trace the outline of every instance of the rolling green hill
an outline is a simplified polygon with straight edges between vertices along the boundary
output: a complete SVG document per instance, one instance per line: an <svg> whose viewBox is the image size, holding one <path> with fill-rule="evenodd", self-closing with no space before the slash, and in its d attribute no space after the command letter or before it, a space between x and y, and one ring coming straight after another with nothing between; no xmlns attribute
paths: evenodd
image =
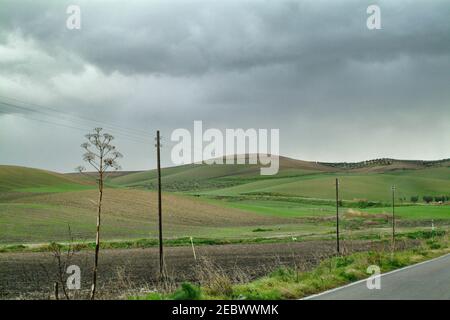
<svg viewBox="0 0 450 320"><path fill-rule="evenodd" d="M419 204L411 205L410 196L450 196L450 169L448 161L430 162L383 159L353 164L330 164L302 161L281 157L279 174L272 176L260 176L260 165L211 165L193 164L163 169L163 183L164 197L163 212L167 237L254 237L257 229L258 236L325 235L332 231L335 217L335 179L340 178L340 199L343 200L343 234L351 228L360 232L389 232L389 221L392 184L397 186L396 197L400 227L404 230L424 226L428 228L433 218L438 226L450 225L450 205L437 203L426 205L420 200ZM43 242L53 240L67 240L67 229L69 224L77 239L92 239L94 233L97 192L91 179L75 174L61 174L37 169L9 166L0 166L0 225L4 228L0 243ZM104 234L107 239L122 239L155 236L156 224L156 199L155 194L156 186L156 171L152 170L137 172L117 172L109 177L105 201ZM359 206L361 200L371 201L375 204L368 207Z"/></svg>
<svg viewBox="0 0 450 320"><path fill-rule="evenodd" d="M94 187L93 183L87 180L76 177L73 177L48 171L30 168L15 166L10 166L0 165L0 193L13 192L51 192L68 191L88 189Z"/></svg>
<svg viewBox="0 0 450 320"><path fill-rule="evenodd" d="M15 243L40 243L52 241L68 241L72 235L78 240L92 240L95 235L97 190L84 190L70 192L35 194L11 200L0 202L0 224L2 232L0 234L0 244ZM210 235L221 237L252 235L252 230L260 227L276 225L285 228L292 228L291 224L295 225L296 220L286 217L266 216L240 210L206 202L187 196L168 194L163 194L164 208L164 233L167 238L192 236L197 237L206 237ZM156 237L158 231L157 196L155 192L136 190L126 190L114 188L107 188L104 193L102 239L130 239ZM70 225L71 234L68 229Z"/></svg>
<svg viewBox="0 0 450 320"><path fill-rule="evenodd" d="M162 179L166 190L171 191L189 191L205 189L228 187L258 180L277 179L281 177L295 177L323 172L332 172L340 170L313 162L309 162L292 159L284 157L280 157L280 168L278 174L274 176L260 176L260 165L238 164L211 165L197 164L192 164L162 169ZM156 170L139 172L112 178L109 182L120 186L154 188L156 183Z"/></svg>
<svg viewBox="0 0 450 320"><path fill-rule="evenodd" d="M304 197L308 198L331 199L335 198L335 178L339 178L341 198L347 200L355 200L390 201L391 197L391 186L395 184L396 188L397 198L406 198L406 202L410 200L411 196L419 196L420 198L426 195L437 196L450 194L450 168L435 168L431 169L413 170L399 172L381 173L377 174L373 173L364 174L358 173L321 173L305 176L273 179L246 183L236 186L208 191L204 191L204 194L233 196L249 194L267 194Z"/></svg>
<svg viewBox="0 0 450 320"><path fill-rule="evenodd" d="M335 195L335 179L340 178L341 194L342 198L348 200L354 200L391 201L391 185L397 185L397 196L408 200L413 196L431 196L450 195L450 169L448 160L436 161L407 161L388 159L381 159L352 164L346 163L323 163L309 162L280 157L280 169L278 174L273 176L260 176L260 165L213 165L195 164L166 168L162 172L164 190L169 191L194 192L198 194L216 196L239 196L251 194L267 194L324 199L333 199ZM111 179L111 183L119 186L156 189L156 170L121 175Z"/></svg>

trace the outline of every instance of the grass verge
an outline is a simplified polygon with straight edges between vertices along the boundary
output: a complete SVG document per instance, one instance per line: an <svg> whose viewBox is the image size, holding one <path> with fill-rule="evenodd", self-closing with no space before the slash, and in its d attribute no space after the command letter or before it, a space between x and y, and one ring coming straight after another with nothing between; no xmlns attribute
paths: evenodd
<svg viewBox="0 0 450 320"><path fill-rule="evenodd" d="M162 293L155 292L144 296L135 296L130 299L159 300L173 299L178 300L211 299L267 300L297 299L318 293L369 277L366 269L372 265L378 265L383 273L437 257L445 254L450 253L448 234L422 241L421 245L415 248L402 251L374 251L351 254L351 255L335 257L322 261L318 267L308 272L299 272L298 270L282 267L262 278L243 284L227 284L228 290L217 290L217 286L212 286L206 282L199 286L191 283L184 283L176 292Z"/></svg>
<svg viewBox="0 0 450 320"><path fill-rule="evenodd" d="M194 238L194 245L198 246L207 245L247 244L278 243L286 243L296 241L296 242L308 240L304 237L290 237L264 237L217 239L213 238ZM0 253L27 252L52 252L55 245L59 246L62 250L68 250L70 243L60 243L50 242L52 243L37 245L26 245L22 244L6 245L0 246ZM136 239L138 240L106 241L101 243L101 249L123 249L146 248L157 247L159 244L158 239ZM397 234L397 239L414 239L419 240L428 239L445 235L445 230L437 230L433 231L425 230L418 230L420 231L406 232ZM164 244L169 247L186 246L191 246L191 242L190 237L182 237L184 238L165 239ZM359 235L351 237L351 240L389 240L388 236L377 234L371 234L369 235ZM92 250L96 247L94 242L76 242L71 245L76 251L85 250ZM317 236L310 239L317 240L332 240L335 236L326 235L322 236ZM269 231L270 229L257 228L252 231L256 233L263 233ZM348 240L350 237L342 236L340 240Z"/></svg>

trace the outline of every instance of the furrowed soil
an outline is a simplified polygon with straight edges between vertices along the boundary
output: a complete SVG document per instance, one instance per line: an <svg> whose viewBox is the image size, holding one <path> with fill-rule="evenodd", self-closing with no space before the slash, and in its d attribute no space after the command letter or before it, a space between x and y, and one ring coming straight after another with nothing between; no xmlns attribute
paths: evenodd
<svg viewBox="0 0 450 320"><path fill-rule="evenodd" d="M173 247L165 248L165 259L167 271L173 286L185 281L197 282L203 271L201 266L205 259L209 262L208 268L214 267L233 277L237 273L247 281L267 274L276 268L283 266L295 267L302 271L309 270L320 263L320 261L335 254L335 241L307 241L303 242L264 244L199 246L195 248L197 260L194 259L192 247ZM98 298L125 298L132 293L152 291L156 288L158 280L158 247L147 249L118 249L101 251L99 261L99 283ZM53 299L53 285L58 276L56 260L51 252L43 253L0 253L0 299ZM68 265L77 264L81 269L81 291L76 298L85 298L90 286L93 252L89 251L82 251L75 253ZM376 250L388 250L389 245L378 242L366 241L343 241L342 246L345 252ZM418 241L398 242L399 249L416 245Z"/></svg>

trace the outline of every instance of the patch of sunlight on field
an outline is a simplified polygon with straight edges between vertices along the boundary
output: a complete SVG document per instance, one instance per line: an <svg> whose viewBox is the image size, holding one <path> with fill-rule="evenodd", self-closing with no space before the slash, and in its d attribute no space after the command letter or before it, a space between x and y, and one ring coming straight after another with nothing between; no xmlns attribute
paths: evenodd
<svg viewBox="0 0 450 320"><path fill-rule="evenodd" d="M96 213L94 205L82 206L83 202L90 203L86 200L74 203L66 202L67 198L74 201L73 195L64 194L63 198L59 194L29 199L23 199L19 202L11 203L0 203L0 224L2 228L0 235L0 243L47 243L53 241L68 241L72 235L76 241L92 241L95 236L95 229ZM195 223L197 215L187 214L187 220L178 219L179 214L186 215L183 210L178 213L178 209L168 207L164 213L164 238L194 237L211 238L253 238L286 236L328 232L329 226L303 222L276 217L272 218L261 215L261 220L257 215L249 221L243 220L245 224L234 223L234 225L227 222L217 223L222 214L230 218L243 219L249 214L243 211L235 212L233 208L227 208L212 206L205 207L199 202L195 202L191 210L206 210L217 217L212 221L202 219L203 223ZM158 233L155 209L138 206L134 208L128 204L126 211L122 213L117 210L126 210L122 203L120 207L105 205L102 228L102 238L106 240L117 240L151 238L156 238ZM181 201L181 208L185 208L192 200L188 199ZM122 191L115 191L110 196L117 197L116 193ZM50 201L54 195L58 201ZM149 193L141 193L147 198ZM70 225L71 235L68 233ZM139 208L142 212L136 212Z"/></svg>
<svg viewBox="0 0 450 320"><path fill-rule="evenodd" d="M95 186L84 185L68 184L64 184L62 185L48 186L34 187L20 188L13 190L14 192L35 193L57 193L64 192L79 191L95 189L97 187Z"/></svg>
<svg viewBox="0 0 450 320"><path fill-rule="evenodd" d="M312 217L332 215L336 212L334 206L304 204L287 201L269 200L234 200L230 201L218 200L207 200L227 207L244 210L263 215L291 218L302 217Z"/></svg>
<svg viewBox="0 0 450 320"><path fill-rule="evenodd" d="M326 234L333 230L333 226L322 225L310 223L298 223L296 224L289 224L256 226L242 227L220 228L206 228L193 230L192 234L186 233L178 232L178 236L184 237L193 236L201 237L224 238L249 238L278 237L301 236L309 236L315 234Z"/></svg>
<svg viewBox="0 0 450 320"><path fill-rule="evenodd" d="M450 190L450 180L439 178L438 173L433 171L431 176L416 174L412 171L407 172L392 174L385 173L383 174L355 174L345 173L335 174L329 173L313 174L305 176L272 178L260 181L250 182L236 186L200 192L199 194L221 196L235 196L262 193L278 195L305 197L323 199L333 199L335 195L335 178L340 178L340 195L343 200L351 200L364 199L374 201L390 201L391 195L391 185L397 185L397 196L409 199L412 196L417 195L421 196L426 195L440 195L445 194L445 190Z"/></svg>
<svg viewBox="0 0 450 320"><path fill-rule="evenodd" d="M0 235L0 243L48 243L52 241L69 241L70 235L77 241L93 241L95 236L95 211L42 204L30 204L14 203L12 204L0 204L0 224L2 228ZM164 237L169 238L193 237L226 239L276 237L305 236L318 233L322 234L330 231L331 227L324 225L318 225L311 223L303 223L260 225L259 224L243 226L223 227L180 225L169 223L170 216L165 216ZM105 214L103 218L102 235L103 240L124 240L146 238L158 238L157 224L140 219L133 220ZM69 225L72 234L69 234Z"/></svg>
<svg viewBox="0 0 450 320"><path fill-rule="evenodd" d="M395 210L396 215L402 218L409 219L450 219L450 205L418 205L416 206L410 206L396 207ZM375 214L392 214L392 207L384 207L380 208L360 209L363 212Z"/></svg>

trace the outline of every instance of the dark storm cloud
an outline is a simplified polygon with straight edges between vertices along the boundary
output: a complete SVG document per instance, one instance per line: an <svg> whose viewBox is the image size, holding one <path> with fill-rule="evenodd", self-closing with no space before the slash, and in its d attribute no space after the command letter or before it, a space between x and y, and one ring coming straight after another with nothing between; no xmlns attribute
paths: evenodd
<svg viewBox="0 0 450 320"><path fill-rule="evenodd" d="M368 62L393 60L400 56L447 55L450 49L448 16L450 7L446 1L436 1L431 4L426 1L379 2L382 8L383 32L371 32L365 27L366 16L365 10L371 1L348 1L344 2L314 1L177 1L156 2L134 1L125 4L121 1L79 1L83 16L83 28L79 33L71 32L64 29L65 9L70 2L60 1L56 2L24 1L17 2L7 1L3 9L2 26L7 29L18 29L40 41L51 50L60 47L69 48L90 62L109 72L116 70L125 73L153 73L173 75L189 75L207 72L240 70L271 65L289 64L306 70L327 72L330 66L354 60Z"/></svg>
<svg viewBox="0 0 450 320"><path fill-rule="evenodd" d="M127 127L147 129L157 126L167 132L181 126L190 128L193 120L204 120L207 126L223 127L273 127L281 129L282 153L302 158L330 160L357 160L384 155L388 156L434 158L444 155L437 142L432 153L429 149L413 148L414 144L437 139L447 127L442 121L450 115L450 78L447 73L450 68L450 6L447 1L277 1L205 1L33 1L16 1L2 1L0 12L0 94L27 99L87 116L121 123ZM82 29L77 32L65 29L66 9L69 4L80 4L82 13ZM366 28L367 6L375 2L381 6L382 30L371 31ZM391 134L409 141L384 143ZM130 169L142 166L144 162L126 160ZM421 134L410 130L413 125L427 131ZM298 137L304 137L303 145L298 145Z"/></svg>

